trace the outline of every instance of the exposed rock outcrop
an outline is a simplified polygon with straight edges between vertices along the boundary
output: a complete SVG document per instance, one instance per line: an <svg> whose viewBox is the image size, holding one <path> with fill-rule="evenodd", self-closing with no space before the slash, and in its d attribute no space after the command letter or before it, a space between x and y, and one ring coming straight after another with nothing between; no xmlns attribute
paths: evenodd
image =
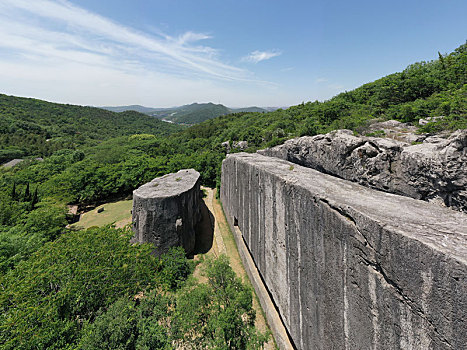
<svg viewBox="0 0 467 350"><path fill-rule="evenodd" d="M371 188L423 200L431 201L461 211L467 211L467 130L460 130L455 132L447 138L435 136L424 138L423 144L411 144L393 139L383 138L354 136L351 130L339 130L328 134L309 137L307 136L287 141L283 144L266 150L257 151L261 154L281 158L308 167L349 180L354 181Z"/></svg>
<svg viewBox="0 0 467 350"><path fill-rule="evenodd" d="M222 142L221 145L223 147L227 154L233 149L236 150L244 151L245 150L248 148L248 141L233 141L231 146L230 141L224 141L226 142Z"/></svg>
<svg viewBox="0 0 467 350"><path fill-rule="evenodd" d="M192 168L163 176L141 186L133 192L133 228L135 235L131 241L142 243L153 243L155 247L154 254L159 255L165 253L173 246L182 246L188 254L193 252L195 245L195 226L201 219L200 202L202 201L200 187L200 174Z"/></svg>
<svg viewBox="0 0 467 350"><path fill-rule="evenodd" d="M372 124L365 128L365 132L363 134L367 136L375 136L389 138L404 142L410 143L415 142L422 142L426 138L427 134L417 134L417 127L404 123L394 120L387 120L389 121L377 122L373 122Z"/></svg>
<svg viewBox="0 0 467 350"><path fill-rule="evenodd" d="M221 201L230 225L238 227L297 349L429 349L444 350L463 349L467 343L467 215L418 200L375 190L279 159L255 154L236 153L225 158L222 168ZM334 151L334 155L328 155L330 166L337 167L342 153L351 149L349 155L360 158L359 153L366 157L368 153L385 165L386 160L398 146L390 141L382 140L374 145L372 140L358 141L346 133L341 133L340 142L318 138L322 146L312 152ZM442 148L447 156L460 150L454 137ZM429 153L424 150L423 155L429 159Z"/></svg>
<svg viewBox="0 0 467 350"><path fill-rule="evenodd" d="M441 119L443 119L446 117L442 116L438 116L434 117L428 117L425 119L419 119L418 123L420 124L418 125L427 125L429 123L435 122Z"/></svg>
<svg viewBox="0 0 467 350"><path fill-rule="evenodd" d="M226 142L222 142L221 145L224 149L227 152L225 153L230 153L231 148L230 145L230 141L224 141Z"/></svg>
<svg viewBox="0 0 467 350"><path fill-rule="evenodd" d="M246 150L248 147L248 141L234 141L232 144L232 148L240 150Z"/></svg>

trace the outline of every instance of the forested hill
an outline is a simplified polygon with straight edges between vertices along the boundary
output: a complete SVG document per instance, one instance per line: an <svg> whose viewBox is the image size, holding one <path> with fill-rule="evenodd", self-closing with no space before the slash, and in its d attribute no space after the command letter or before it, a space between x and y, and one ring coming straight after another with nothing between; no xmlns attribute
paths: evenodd
<svg viewBox="0 0 467 350"><path fill-rule="evenodd" d="M136 111L153 116L159 119L163 119L174 123L192 125L227 114L242 112L267 112L267 110L259 107L229 108L221 104L205 103L193 103L193 104L170 108L151 108L137 105L112 107L101 107L111 111L121 112L124 111Z"/></svg>
<svg viewBox="0 0 467 350"><path fill-rule="evenodd" d="M0 163L16 158L27 156L48 156L58 149L69 148L74 148L79 146L96 144L96 142L119 136L130 135L137 133L147 133L164 136L176 131L183 129L183 127L166 123L144 114L132 111L120 113L115 113L97 108L51 103L35 99L15 97L0 94Z"/></svg>
<svg viewBox="0 0 467 350"><path fill-rule="evenodd" d="M231 110L222 104L204 103L201 104L195 103L183 106L168 110L152 112L151 115L161 119L169 120L175 123L184 124L196 124L204 121L210 119L223 115L231 113Z"/></svg>
<svg viewBox="0 0 467 350"><path fill-rule="evenodd" d="M395 119L404 122L408 122L418 125L419 118L445 116L437 122L424 126L421 131L430 132L438 130L467 128L467 44L463 44L450 54L444 55L439 54L439 59L427 62L420 62L411 65L401 72L392 74L362 86L354 90L342 93L325 102L310 102L264 114L254 113L242 113L220 117L187 129L183 134L198 138L217 135L217 141L236 140L246 140L253 148L270 146L296 136L317 134L340 128L346 128L358 131L363 130L370 120L378 119L383 120Z"/></svg>

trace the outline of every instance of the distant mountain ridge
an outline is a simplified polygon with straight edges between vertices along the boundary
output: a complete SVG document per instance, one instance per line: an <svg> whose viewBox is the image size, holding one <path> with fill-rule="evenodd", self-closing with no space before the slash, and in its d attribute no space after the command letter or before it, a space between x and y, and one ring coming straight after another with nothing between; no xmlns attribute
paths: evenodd
<svg viewBox="0 0 467 350"><path fill-rule="evenodd" d="M170 122L180 124L188 124L190 125L200 123L206 120L215 118L216 117L233 113L246 112L256 112L265 113L271 110L272 107L268 107L267 109L254 106L241 108L230 108L221 104L205 103L193 103L193 104L170 108L154 108L137 105L109 107L100 107L114 112L135 111L149 115Z"/></svg>
<svg viewBox="0 0 467 350"><path fill-rule="evenodd" d="M128 111L135 111L140 113L149 114L153 112L165 110L171 108L152 108L139 105L131 105L127 106L113 106L115 107L109 106L99 107L99 108L118 113Z"/></svg>

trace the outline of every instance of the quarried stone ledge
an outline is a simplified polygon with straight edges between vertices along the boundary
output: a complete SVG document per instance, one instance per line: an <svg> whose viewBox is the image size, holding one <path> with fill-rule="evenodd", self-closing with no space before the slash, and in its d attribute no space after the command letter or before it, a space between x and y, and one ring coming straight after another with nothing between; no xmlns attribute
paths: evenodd
<svg viewBox="0 0 467 350"><path fill-rule="evenodd" d="M467 215L418 200L375 190L279 159L260 155L239 153L227 156L222 165L221 200L230 224L238 226L254 261L275 303L296 348L304 350L319 349L463 349L467 341Z"/></svg>
<svg viewBox="0 0 467 350"><path fill-rule="evenodd" d="M131 241L142 243L153 243L155 247L154 254L159 255L165 253L173 246L182 246L188 254L193 252L195 245L195 226L201 220L200 203L201 199L200 184L200 174L193 169L189 169L170 174L157 178L133 191L133 228L135 235Z"/></svg>

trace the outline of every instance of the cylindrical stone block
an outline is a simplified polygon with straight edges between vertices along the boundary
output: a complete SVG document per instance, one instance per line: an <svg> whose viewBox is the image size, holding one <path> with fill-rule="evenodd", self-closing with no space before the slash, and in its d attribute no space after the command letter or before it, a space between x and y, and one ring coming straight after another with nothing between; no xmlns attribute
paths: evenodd
<svg viewBox="0 0 467 350"><path fill-rule="evenodd" d="M135 234L131 242L151 243L155 245L154 255L160 255L168 251L171 247L182 246L188 255L193 252L195 245L195 226L201 220L200 203L201 199L200 184L200 174L193 169L186 169L157 178L133 191L133 230Z"/></svg>

